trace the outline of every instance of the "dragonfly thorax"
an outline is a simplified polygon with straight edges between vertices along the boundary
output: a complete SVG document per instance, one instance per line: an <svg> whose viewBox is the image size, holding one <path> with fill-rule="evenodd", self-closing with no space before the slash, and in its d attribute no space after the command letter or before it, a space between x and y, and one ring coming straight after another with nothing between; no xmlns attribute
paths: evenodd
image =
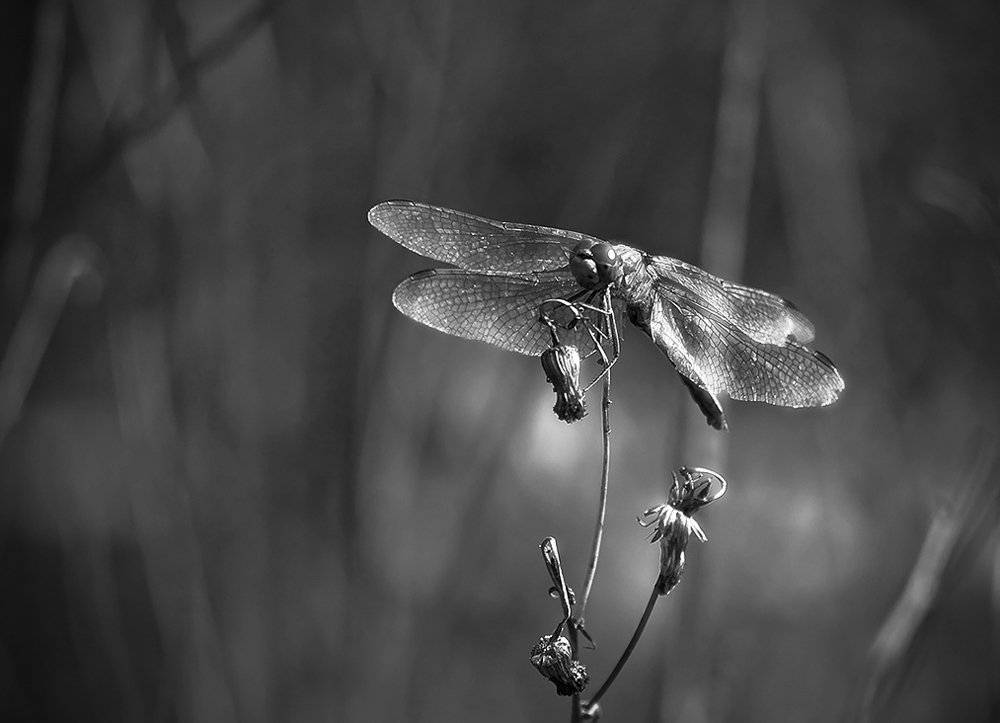
<svg viewBox="0 0 1000 723"><path fill-rule="evenodd" d="M605 288L619 279L622 274L621 259L611 244L590 239L586 239L579 242L574 248L570 256L569 263L570 269L576 281L584 288L590 290L597 290Z"/></svg>

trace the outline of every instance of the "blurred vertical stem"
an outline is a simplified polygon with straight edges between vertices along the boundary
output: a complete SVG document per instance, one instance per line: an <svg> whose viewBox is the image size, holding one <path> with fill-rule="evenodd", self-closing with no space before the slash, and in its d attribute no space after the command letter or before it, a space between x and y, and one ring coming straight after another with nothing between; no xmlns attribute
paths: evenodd
<svg viewBox="0 0 1000 723"><path fill-rule="evenodd" d="M722 70L723 76L716 123L715 153L711 172L701 251L701 266L712 273L735 280L742 276L746 243L746 228L755 162L760 113L760 99L766 39L767 0L733 0Z"/></svg>
<svg viewBox="0 0 1000 723"><path fill-rule="evenodd" d="M731 0L722 65L721 88L717 113L715 142L703 231L700 265L711 273L736 281L742 277L746 244L746 229L756 156L767 33L768 0ZM706 716L709 685L702 656L697 656L681 670L671 669L673 687L658 686L664 698L658 708L665 713L668 706L676 712L678 705L698 716ZM680 648L692 651L705 650L703 638L712 625L704 616L708 566L698 566L688 574L687 592L683 597L678 631ZM680 446L682 455L712 469L725 469L726 436L706 429L703 416L693 405L685 405ZM683 690L684 700L670 700L671 690L677 695Z"/></svg>
<svg viewBox="0 0 1000 723"><path fill-rule="evenodd" d="M98 254L92 243L80 236L69 236L59 241L47 255L38 272L23 311L14 329L0 364L0 449L20 415L23 405L35 377L38 368L72 288L78 279L95 271Z"/></svg>
<svg viewBox="0 0 1000 723"><path fill-rule="evenodd" d="M926 628L925 622L942 594L954 589L956 579L981 555L984 548L996 550L1000 493L996 484L1000 461L1000 448L992 435L981 441L973 463L967 471L957 464L955 478L935 483L938 492L945 492L935 509L922 545L904 589L871 644L868 677L855 720L864 723L882 718L890 711L906 677L914 668L916 642ZM994 617L997 613L997 562L994 556L992 601ZM992 682L996 694L998 684L994 675ZM998 638L994 629L993 640Z"/></svg>
<svg viewBox="0 0 1000 723"><path fill-rule="evenodd" d="M370 574L372 552L365 541L382 536L382 520L391 519L399 536L410 538L420 533L410 509L427 491L413 484L417 477L391 481L391 492L370 469L386 443L385 404L394 407L395 392L389 382L401 360L403 370L410 361L399 357L399 341L388 315L397 313L381 297L377 280L391 265L387 245L362 243L355 258L357 301L349 302L355 316L357 344L350 366L353 379L344 378L353 407L356 442L345 449L345 468L338 501L345 576L353 581L343 628L348 660L341 683L348 720L403 719L422 704L428 682L427 667L417 664L433 631L419 623L420 601L411 585L402 584L389 591ZM459 61L461 35L456 29L460 4L448 1L412 6L404 22L385 22L385 9L374 4L360 5L353 13L373 66L371 81L378 92L371 98L371 197L385 198L390 189L407 188L407 195L432 197L441 178L436 168L453 166L460 161L446 131L449 100L475 75L475 68ZM495 445L491 450L481 447L475 463L464 472L477 483L466 488L468 493L451 498L454 506L476 507L475 492L487 495L502 466L493 463L504 448ZM398 410L398 433L408 438L444 424L439 408ZM399 439L400 455L412 455L412 463L419 468L441 461L432 445L413 447ZM393 640L393 655L387 657L372 639ZM380 497L378 518L365 511L367 503ZM341 115L342 97L331 97L335 114ZM445 392L450 381L440 376L438 393ZM504 405L504 413L516 414L514 405ZM387 695L386 680L398 681ZM455 533L455 540L463 540L462 530ZM488 437L499 445L501 435ZM475 513L464 517L474 524ZM405 551L419 559L419 551Z"/></svg>
<svg viewBox="0 0 1000 723"><path fill-rule="evenodd" d="M66 6L62 0L47 0L38 10L30 84L21 142L21 149L12 201L12 233L10 245L4 256L5 268L4 286L9 291L23 292L21 279L28 278L33 248L31 233L43 207L52 151L52 136L57 108L65 44ZM0 367L0 448L20 415L22 407L67 296L76 279L90 267L90 245L80 239L65 239L54 246L39 269L24 308L8 342Z"/></svg>
<svg viewBox="0 0 1000 723"><path fill-rule="evenodd" d="M767 0L732 0L722 67L722 84L717 113L715 146L706 205L699 265L714 274L737 282L742 277L746 244L746 228L756 155L766 39ZM687 405L682 450L698 457L698 463L713 469L724 467L724 436L706 431L703 416L699 411ZM693 440L704 439L704 448L693 449Z"/></svg>
<svg viewBox="0 0 1000 723"><path fill-rule="evenodd" d="M66 4L64 0L48 0L41 3L37 15L30 84L24 118L17 172L12 202L12 232L10 245L4 255L5 266L4 275L5 288L23 293L23 279L27 279L32 257L31 233L44 205L53 144L52 140L58 104L65 48L66 16Z"/></svg>

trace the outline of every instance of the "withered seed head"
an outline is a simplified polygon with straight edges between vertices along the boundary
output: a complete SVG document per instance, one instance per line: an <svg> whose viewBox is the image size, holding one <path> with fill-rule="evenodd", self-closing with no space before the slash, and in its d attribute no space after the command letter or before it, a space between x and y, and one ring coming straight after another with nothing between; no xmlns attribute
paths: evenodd
<svg viewBox="0 0 1000 723"><path fill-rule="evenodd" d="M541 354L541 364L548 380L552 385L557 397L553 410L559 419L568 423L578 421L586 415L586 400L579 383L580 367L580 356L576 347L557 343Z"/></svg>
<svg viewBox="0 0 1000 723"><path fill-rule="evenodd" d="M722 496L727 488L725 480L715 472L706 469L682 467L679 471L674 473L667 503L646 510L638 520L640 525L646 527L656 525L650 542L660 542L660 569L656 584L657 594L664 595L669 593L679 582L686 563L685 554L689 539L692 534L704 543L708 540L699 523L691 517L697 510ZM714 494L710 494L714 482L719 482L719 490Z"/></svg>
<svg viewBox="0 0 1000 723"><path fill-rule="evenodd" d="M530 659L533 666L545 677L555 684L558 695L567 696L582 692L589 682L589 676L584 665L573 658L571 645L565 637L559 636L553 640L553 636L544 635L532 649Z"/></svg>

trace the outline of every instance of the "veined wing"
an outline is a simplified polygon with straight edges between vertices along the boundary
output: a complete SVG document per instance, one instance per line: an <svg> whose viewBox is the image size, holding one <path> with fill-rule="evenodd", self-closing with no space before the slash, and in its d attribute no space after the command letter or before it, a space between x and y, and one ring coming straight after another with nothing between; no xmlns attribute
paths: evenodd
<svg viewBox="0 0 1000 723"><path fill-rule="evenodd" d="M684 376L712 394L724 391L736 400L759 401L781 406L794 407L822 406L834 402L844 388L843 380L833 364L825 355L795 342L785 340L780 343L763 342L753 338L729 318L723 317L713 308L693 303L686 296L671 300L662 295L653 300L654 308L649 325L651 336Z"/></svg>
<svg viewBox="0 0 1000 723"><path fill-rule="evenodd" d="M397 200L380 203L369 211L369 221L376 228L405 247L421 255L472 271L515 275L559 269L567 266L569 253L578 242L592 237L572 231L525 224L496 221L458 211L409 201Z"/></svg>
<svg viewBox="0 0 1000 723"><path fill-rule="evenodd" d="M788 340L804 345L814 339L814 326L790 301L780 296L722 279L697 267L669 257L658 256L650 258L649 267L655 276L666 281L666 285L659 283L658 288L665 297L696 308L730 322L737 329L757 342L779 345Z"/></svg>
<svg viewBox="0 0 1000 723"><path fill-rule="evenodd" d="M393 303L402 313L419 322L449 334L488 343L507 350L534 356L540 355L553 344L549 327L539 320L541 304L548 299L567 298L580 290L572 276L565 272L545 272L528 276L501 276L459 269L434 269L415 273L398 285L393 295ZM559 338L562 343L575 345L584 357L596 348L582 320L571 327L572 316L564 306L552 305L550 314L559 326ZM590 310L587 317L599 327L602 314Z"/></svg>

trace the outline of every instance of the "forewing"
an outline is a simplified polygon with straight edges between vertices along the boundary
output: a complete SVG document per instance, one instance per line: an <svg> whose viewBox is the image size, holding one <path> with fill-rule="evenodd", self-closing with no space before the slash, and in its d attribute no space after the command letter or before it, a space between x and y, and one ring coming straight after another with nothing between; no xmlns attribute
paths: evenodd
<svg viewBox="0 0 1000 723"><path fill-rule="evenodd" d="M553 344L549 327L539 320L541 304L549 299L567 297L579 291L575 281L565 273L545 272L528 277L498 276L461 269L438 269L418 272L398 285L393 295L393 303L402 313L423 324L452 335L488 343L506 350L537 356ZM595 348L584 320L571 324L573 318L564 305L546 305L559 327L559 339L562 344L574 344L585 357ZM599 324L601 316L598 312L590 311L584 313L591 324Z"/></svg>
<svg viewBox="0 0 1000 723"><path fill-rule="evenodd" d="M725 319L750 338L762 343L780 344L788 340L804 345L814 339L814 326L788 299L765 291L731 282L711 274L697 267L672 258L660 256L652 258L649 263L650 270L663 281L659 288L670 298L680 297L681 301L693 306L706 309Z"/></svg>
<svg viewBox="0 0 1000 723"><path fill-rule="evenodd" d="M821 406L834 402L845 386L842 378L830 360L824 355L795 342L768 343L755 340L735 324L711 310L677 301L668 302L661 298L653 302L659 305L662 313L652 315L651 336L683 374L695 379L711 393L726 392L735 400L760 401L780 406L795 407Z"/></svg>
<svg viewBox="0 0 1000 723"><path fill-rule="evenodd" d="M591 237L571 231L530 225L496 221L457 211L409 201L386 201L369 210L369 221L376 228L405 247L421 255L472 271L489 272L516 275L557 269L567 267L569 253L578 242Z"/></svg>

